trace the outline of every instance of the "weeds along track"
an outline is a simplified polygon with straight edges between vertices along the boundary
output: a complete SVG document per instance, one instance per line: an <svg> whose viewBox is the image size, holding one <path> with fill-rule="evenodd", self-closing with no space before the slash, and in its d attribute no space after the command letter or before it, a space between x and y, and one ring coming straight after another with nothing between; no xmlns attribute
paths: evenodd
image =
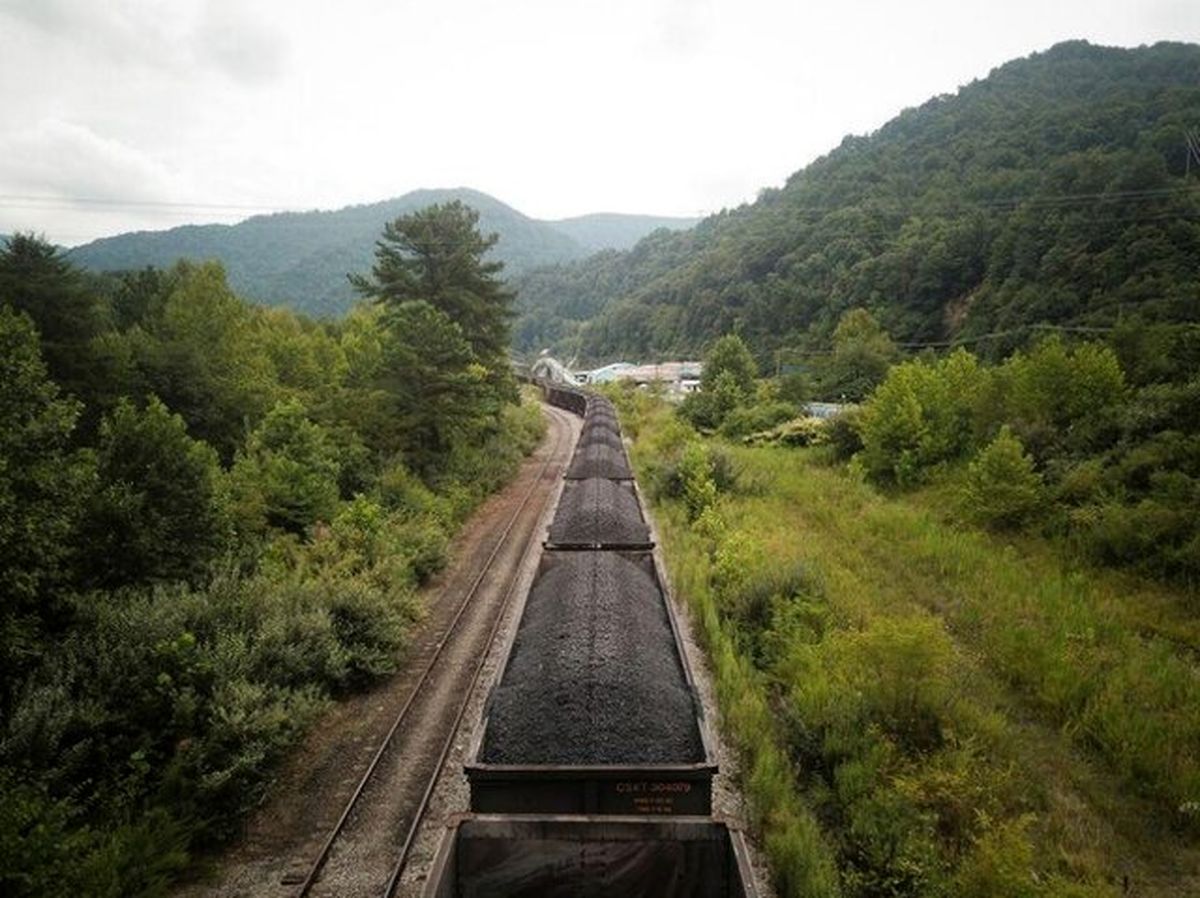
<svg viewBox="0 0 1200 898"><path fill-rule="evenodd" d="M560 470L569 458L571 426L566 413L549 407L555 441L540 470L495 541L493 549L469 588L461 596L454 616L419 673L415 683L337 821L314 854L293 893L294 897L317 896L321 898L375 898L393 895L425 811L506 610L516 590L522 568L538 545L536 529L556 491Z"/></svg>

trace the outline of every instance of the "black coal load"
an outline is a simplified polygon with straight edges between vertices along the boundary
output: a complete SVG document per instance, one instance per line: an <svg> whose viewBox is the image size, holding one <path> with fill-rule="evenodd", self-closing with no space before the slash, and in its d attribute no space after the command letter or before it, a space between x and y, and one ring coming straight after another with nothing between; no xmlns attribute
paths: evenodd
<svg viewBox="0 0 1200 898"><path fill-rule="evenodd" d="M579 446L585 446L599 444L607 445L618 450L623 449L623 443L618 433L603 427L589 427L582 430L579 440Z"/></svg>
<svg viewBox="0 0 1200 898"><path fill-rule="evenodd" d="M547 557L549 565L532 587L504 676L494 694L481 749L481 761L494 764L559 765L701 763L704 759L692 697L684 676L662 596L651 573L639 563L609 552L562 552Z"/></svg>
<svg viewBox="0 0 1200 898"><path fill-rule="evenodd" d="M578 447L565 476L567 480L577 480L595 478L620 479L632 479L633 475L623 448L619 449L600 443Z"/></svg>
<svg viewBox="0 0 1200 898"><path fill-rule="evenodd" d="M648 547L651 543L650 534L631 483L598 478L566 482L549 533L549 543L570 546Z"/></svg>
<svg viewBox="0 0 1200 898"><path fill-rule="evenodd" d="M581 441L585 441L588 436L595 432L601 432L620 437L620 428L615 419L600 418L586 419L581 432Z"/></svg>

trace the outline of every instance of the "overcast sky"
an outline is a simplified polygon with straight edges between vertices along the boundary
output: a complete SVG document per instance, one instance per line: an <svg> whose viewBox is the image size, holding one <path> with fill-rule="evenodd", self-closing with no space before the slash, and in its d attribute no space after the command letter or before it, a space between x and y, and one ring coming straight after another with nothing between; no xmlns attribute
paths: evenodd
<svg viewBox="0 0 1200 898"><path fill-rule="evenodd" d="M35 230L66 245L125 230L163 228L186 222L236 221L256 211L338 207L396 196L417 188L467 186L481 189L535 217L552 218L602 211L697 215L740 204L835 146L845 134L871 132L901 110L986 75L992 67L1070 38L1128 47L1163 40L1200 41L1200 0L789 0L130 0L0 0L0 231Z"/></svg>

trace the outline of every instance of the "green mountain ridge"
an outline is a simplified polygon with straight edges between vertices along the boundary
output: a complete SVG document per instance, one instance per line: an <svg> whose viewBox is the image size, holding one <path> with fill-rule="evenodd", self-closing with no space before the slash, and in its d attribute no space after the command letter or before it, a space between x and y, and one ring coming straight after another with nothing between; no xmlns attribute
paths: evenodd
<svg viewBox="0 0 1200 898"><path fill-rule="evenodd" d="M480 230L501 235L494 256L506 264L506 274L512 277L535 267L581 259L600 248L625 249L658 227L689 227L694 220L632 215L594 215L555 221L538 221L480 191L461 189L419 190L391 200L330 211L290 212L256 216L234 225L188 225L157 232L135 232L97 240L69 251L71 262L93 270L108 271L170 266L179 258L221 260L235 291L259 303L285 305L309 314L328 316L344 313L357 298L345 275L366 272L372 266L374 245L387 221L425 206L458 199L480 211Z"/></svg>
<svg viewBox="0 0 1200 898"><path fill-rule="evenodd" d="M518 348L553 347L592 359L696 354L721 333L740 332L764 359L778 349L823 347L842 312L857 305L871 310L899 340L914 343L971 341L988 354L1002 354L1027 339L1032 324L1103 328L1132 313L1152 321L1196 321L1200 288L1200 167L1194 159L1189 181L1184 132L1200 123L1200 46L1174 43L1122 50L1073 41L999 67L982 79L902 113L869 136L853 136L752 203L716 214L684 233L651 235L634 249L535 271L518 278Z"/></svg>

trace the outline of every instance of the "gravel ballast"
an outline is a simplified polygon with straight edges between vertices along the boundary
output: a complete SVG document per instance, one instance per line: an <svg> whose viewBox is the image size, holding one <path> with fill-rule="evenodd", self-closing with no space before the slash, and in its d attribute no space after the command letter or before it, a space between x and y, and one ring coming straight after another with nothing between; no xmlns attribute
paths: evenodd
<svg viewBox="0 0 1200 898"><path fill-rule="evenodd" d="M534 765L653 764L699 763L704 760L691 691L686 682L662 595L648 566L611 552L560 552L546 558L546 567L530 591L505 674L494 693L479 759L485 763Z"/></svg>
<svg viewBox="0 0 1200 898"><path fill-rule="evenodd" d="M582 546L648 546L650 542L649 528L644 519L633 487L629 483L598 478L566 482L549 534L549 543Z"/></svg>
<svg viewBox="0 0 1200 898"><path fill-rule="evenodd" d="M592 478L621 479L632 479L633 475L623 448L617 448L601 443L587 445L580 445L565 476L572 481Z"/></svg>

